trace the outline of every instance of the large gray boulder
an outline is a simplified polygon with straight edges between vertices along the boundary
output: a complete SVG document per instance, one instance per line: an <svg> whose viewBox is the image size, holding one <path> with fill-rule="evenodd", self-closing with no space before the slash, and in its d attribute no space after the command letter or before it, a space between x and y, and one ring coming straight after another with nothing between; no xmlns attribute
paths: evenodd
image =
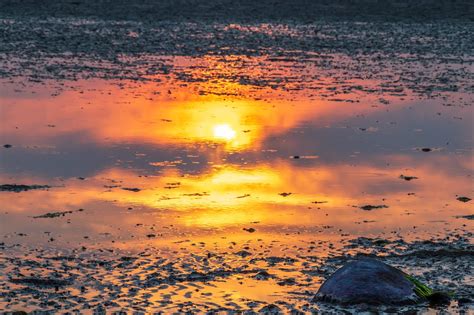
<svg viewBox="0 0 474 315"><path fill-rule="evenodd" d="M368 304L379 305L383 304L390 305L413 304L421 299L415 292L416 285L409 280L409 276L400 270L374 259L362 259L347 263L326 280L319 290L316 296L316 300L346 304Z"/></svg>

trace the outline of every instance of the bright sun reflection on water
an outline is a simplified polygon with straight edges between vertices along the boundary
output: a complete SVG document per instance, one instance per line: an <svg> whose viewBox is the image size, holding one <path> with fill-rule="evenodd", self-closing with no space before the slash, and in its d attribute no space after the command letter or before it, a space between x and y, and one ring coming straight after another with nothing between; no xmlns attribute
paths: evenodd
<svg viewBox="0 0 474 315"><path fill-rule="evenodd" d="M236 132L232 128L232 127L227 124L220 124L213 127L214 138L223 139L229 141L235 138L236 136Z"/></svg>

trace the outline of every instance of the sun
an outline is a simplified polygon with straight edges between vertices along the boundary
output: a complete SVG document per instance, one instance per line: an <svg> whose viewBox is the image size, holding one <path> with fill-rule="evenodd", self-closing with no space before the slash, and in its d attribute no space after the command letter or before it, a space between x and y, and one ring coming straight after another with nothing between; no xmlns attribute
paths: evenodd
<svg viewBox="0 0 474 315"><path fill-rule="evenodd" d="M213 131L214 137L219 139L223 139L227 141L229 141L235 138L236 136L236 132L232 128L232 127L227 124L221 124L214 126Z"/></svg>

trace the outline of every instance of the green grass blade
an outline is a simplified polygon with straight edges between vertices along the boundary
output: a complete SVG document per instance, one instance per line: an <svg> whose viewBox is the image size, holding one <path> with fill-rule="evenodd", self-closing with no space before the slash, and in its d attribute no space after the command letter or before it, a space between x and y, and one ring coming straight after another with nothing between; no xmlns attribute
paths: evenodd
<svg viewBox="0 0 474 315"><path fill-rule="evenodd" d="M414 292L420 297L425 298L423 299L428 299L434 292L433 290L424 284L419 281L415 278L409 275L406 275L406 278L415 285Z"/></svg>

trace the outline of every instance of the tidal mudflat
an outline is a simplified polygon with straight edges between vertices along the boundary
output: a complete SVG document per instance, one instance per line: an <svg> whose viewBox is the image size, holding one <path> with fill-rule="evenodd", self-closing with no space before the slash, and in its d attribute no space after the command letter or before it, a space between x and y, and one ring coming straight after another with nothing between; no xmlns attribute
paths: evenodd
<svg viewBox="0 0 474 315"><path fill-rule="evenodd" d="M82 1L38 7L30 2L1 1L0 20L0 310L7 312L90 313L267 313L276 314L385 312L390 313L468 313L474 310L473 218L474 212L473 148L474 128L474 23L468 14L425 19L408 15L385 17L361 12L356 16L289 16L270 10L267 17L246 15L219 15L223 8L196 7L196 11L169 5L169 14L155 12L147 0L142 7L120 3L129 10L104 9L110 2L97 1L96 13ZM450 292L453 298L449 305L343 306L314 299L323 281L342 265L357 257L373 257L407 272L434 289Z"/></svg>

